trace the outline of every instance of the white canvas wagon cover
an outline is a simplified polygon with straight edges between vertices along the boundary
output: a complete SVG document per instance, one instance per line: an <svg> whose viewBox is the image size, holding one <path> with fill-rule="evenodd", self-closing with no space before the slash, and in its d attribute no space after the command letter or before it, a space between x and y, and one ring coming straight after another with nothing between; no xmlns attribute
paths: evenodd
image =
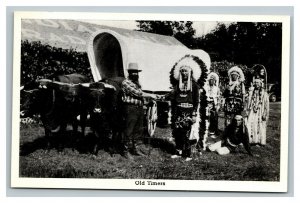
<svg viewBox="0 0 300 203"><path fill-rule="evenodd" d="M206 64L208 69L209 69L211 61L209 56L204 50L191 50L185 46L173 37L149 33L116 28L109 29L102 29L92 34L88 42L87 46L88 55L94 80L97 81L103 78L118 76L127 76L128 63L137 63L142 72L140 72L140 81L143 89L146 90L155 92L164 91L170 91L170 71L174 64L187 54L198 56Z"/></svg>

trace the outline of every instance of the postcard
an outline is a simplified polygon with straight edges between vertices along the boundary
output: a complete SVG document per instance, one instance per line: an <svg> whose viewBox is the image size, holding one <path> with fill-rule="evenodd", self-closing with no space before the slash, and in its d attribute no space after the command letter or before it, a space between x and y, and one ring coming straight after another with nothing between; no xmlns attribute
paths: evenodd
<svg viewBox="0 0 300 203"><path fill-rule="evenodd" d="M290 16L250 15L221 15L121 13L23 12L14 12L14 40L11 179L11 188L57 188L139 190L196 191L287 192L289 132L288 126L289 108Z"/></svg>

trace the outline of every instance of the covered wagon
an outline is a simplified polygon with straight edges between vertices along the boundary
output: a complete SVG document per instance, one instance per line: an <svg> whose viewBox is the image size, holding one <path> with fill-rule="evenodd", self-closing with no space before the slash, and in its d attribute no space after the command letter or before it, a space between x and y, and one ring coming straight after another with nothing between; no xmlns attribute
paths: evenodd
<svg viewBox="0 0 300 203"><path fill-rule="evenodd" d="M169 92L171 89L170 78L170 71L174 65L183 57L187 55L191 55L199 57L206 65L207 69L209 69L211 61L209 56L204 50L191 50L173 37L149 33L116 28L112 28L108 29L100 29L92 34L87 44L87 51L93 77L95 81L105 78L116 77L127 77L127 69L129 63L137 63L142 72L140 74L140 82L144 91L159 94L163 94ZM148 132L150 136L153 136L157 119L157 106L155 103L147 109L147 120Z"/></svg>

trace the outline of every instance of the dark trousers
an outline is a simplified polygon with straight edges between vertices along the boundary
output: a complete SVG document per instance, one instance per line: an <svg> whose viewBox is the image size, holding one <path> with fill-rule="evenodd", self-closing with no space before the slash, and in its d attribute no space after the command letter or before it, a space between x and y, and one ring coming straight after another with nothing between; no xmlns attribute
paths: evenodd
<svg viewBox="0 0 300 203"><path fill-rule="evenodd" d="M209 121L209 132L212 133L218 134L218 114L215 108L213 108L210 110Z"/></svg>
<svg viewBox="0 0 300 203"><path fill-rule="evenodd" d="M125 150L129 148L135 149L136 145L136 141L138 138L142 138L143 134L143 118L144 120L143 106L139 106L131 104L125 104L124 107L124 117L125 121L124 135L123 142L125 146Z"/></svg>
<svg viewBox="0 0 300 203"><path fill-rule="evenodd" d="M173 130L173 136L175 139L175 143L177 151L178 150L182 150L182 156L185 157L190 157L191 155L191 141L189 140L190 130L186 129L178 128Z"/></svg>

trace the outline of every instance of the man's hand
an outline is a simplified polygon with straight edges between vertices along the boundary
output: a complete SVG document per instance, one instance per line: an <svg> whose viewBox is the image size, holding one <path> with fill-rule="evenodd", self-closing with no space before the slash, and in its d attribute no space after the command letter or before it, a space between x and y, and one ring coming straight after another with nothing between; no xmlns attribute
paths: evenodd
<svg viewBox="0 0 300 203"><path fill-rule="evenodd" d="M143 97L155 100L157 97L157 95L149 93L143 92L143 96L142 94Z"/></svg>
<svg viewBox="0 0 300 203"><path fill-rule="evenodd" d="M156 100L165 100L165 97L162 95L156 95Z"/></svg>
<svg viewBox="0 0 300 203"><path fill-rule="evenodd" d="M150 98L154 100L158 99L157 98L157 95L151 94L150 93L149 98Z"/></svg>

